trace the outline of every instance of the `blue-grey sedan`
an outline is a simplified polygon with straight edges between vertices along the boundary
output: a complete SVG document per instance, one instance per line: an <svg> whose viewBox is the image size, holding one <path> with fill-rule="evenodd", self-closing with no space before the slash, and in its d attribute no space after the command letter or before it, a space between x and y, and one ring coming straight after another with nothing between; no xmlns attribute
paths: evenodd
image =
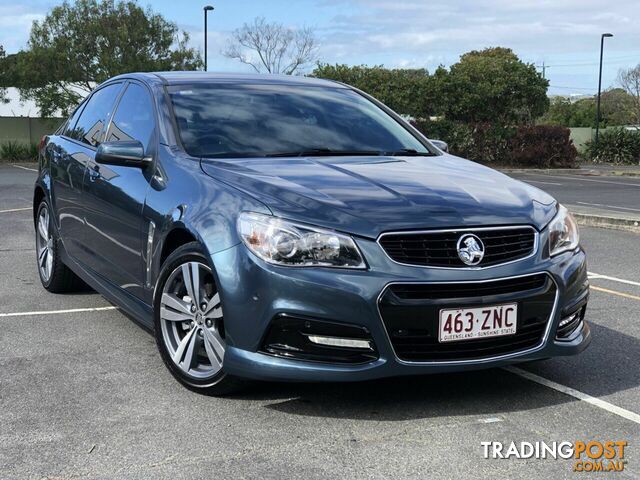
<svg viewBox="0 0 640 480"><path fill-rule="evenodd" d="M171 72L120 75L97 87L54 134L43 139L33 199L38 269L43 286L51 292L68 292L87 284L154 333L161 357L174 378L193 390L219 395L229 393L250 379L297 381L356 381L383 377L478 369L578 353L590 343L590 330L584 320L589 291L585 258L573 216L548 194L481 165L445 153L387 107L361 91L342 84L312 78Z"/></svg>

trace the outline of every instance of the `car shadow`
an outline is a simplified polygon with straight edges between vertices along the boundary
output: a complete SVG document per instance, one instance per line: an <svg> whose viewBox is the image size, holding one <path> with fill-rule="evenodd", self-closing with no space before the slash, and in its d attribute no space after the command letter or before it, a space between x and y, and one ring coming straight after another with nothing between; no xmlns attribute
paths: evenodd
<svg viewBox="0 0 640 480"><path fill-rule="evenodd" d="M356 383L295 384L287 383L259 383L243 394L232 397L234 401L251 400L270 401L265 408L293 415L361 420L392 421L465 415L489 416L507 412L529 410L578 401L574 398L535 383L502 369L491 369L458 373L395 378ZM640 386L640 375L631 362L640 358L640 340L600 325L591 324L594 339L589 349L576 357L564 357L521 365L524 369L594 396L603 396ZM614 366L629 364L629 368L623 368L624 374L614 374Z"/></svg>

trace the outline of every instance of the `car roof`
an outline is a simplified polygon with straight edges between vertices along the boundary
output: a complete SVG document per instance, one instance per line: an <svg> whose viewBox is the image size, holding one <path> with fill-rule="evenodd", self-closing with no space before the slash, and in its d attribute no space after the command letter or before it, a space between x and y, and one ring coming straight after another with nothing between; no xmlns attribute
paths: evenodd
<svg viewBox="0 0 640 480"><path fill-rule="evenodd" d="M220 73L197 71L168 71L164 72L133 73L120 75L109 80L110 81L118 79L134 78L151 83L156 83L160 82L166 85L175 85L200 83L204 84L209 83L228 83L261 84L297 85L314 86L321 86L337 88L349 88L338 82L322 79L301 76L269 74Z"/></svg>

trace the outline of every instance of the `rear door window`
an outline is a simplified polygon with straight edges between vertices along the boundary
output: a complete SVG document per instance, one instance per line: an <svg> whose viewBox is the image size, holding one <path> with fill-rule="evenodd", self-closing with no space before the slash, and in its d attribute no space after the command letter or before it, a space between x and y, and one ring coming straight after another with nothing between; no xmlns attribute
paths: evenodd
<svg viewBox="0 0 640 480"><path fill-rule="evenodd" d="M83 109L78 120L71 128L66 135L87 144L93 147L97 147L102 141L102 134L104 126L111 116L116 99L122 87L122 83L118 83L108 85L94 92Z"/></svg>

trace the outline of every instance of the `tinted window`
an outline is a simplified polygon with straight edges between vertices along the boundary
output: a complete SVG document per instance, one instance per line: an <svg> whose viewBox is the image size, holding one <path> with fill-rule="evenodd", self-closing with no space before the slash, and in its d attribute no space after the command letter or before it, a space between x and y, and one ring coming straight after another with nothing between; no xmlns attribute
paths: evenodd
<svg viewBox="0 0 640 480"><path fill-rule="evenodd" d="M155 124L154 111L150 96L147 90L143 87L137 84L129 84L119 103L107 136L107 141L139 140L145 147L145 152L150 144L153 135Z"/></svg>
<svg viewBox="0 0 640 480"><path fill-rule="evenodd" d="M73 136L73 129L79 118L83 110L85 105L81 104L75 111L72 116L67 122L64 129L64 135L69 136Z"/></svg>
<svg viewBox="0 0 640 480"><path fill-rule="evenodd" d="M71 137L93 146L97 146L101 141L100 136L104 125L110 116L117 96L121 88L121 84L111 84L94 92L88 102L81 114L79 119L73 128L67 135Z"/></svg>
<svg viewBox="0 0 640 480"><path fill-rule="evenodd" d="M194 156L251 156L318 149L329 149L333 151L360 151L393 152L408 148L428 154L427 148L421 142L381 109L358 93L346 88L297 86L287 85L177 85L169 89L181 138L187 151Z"/></svg>

